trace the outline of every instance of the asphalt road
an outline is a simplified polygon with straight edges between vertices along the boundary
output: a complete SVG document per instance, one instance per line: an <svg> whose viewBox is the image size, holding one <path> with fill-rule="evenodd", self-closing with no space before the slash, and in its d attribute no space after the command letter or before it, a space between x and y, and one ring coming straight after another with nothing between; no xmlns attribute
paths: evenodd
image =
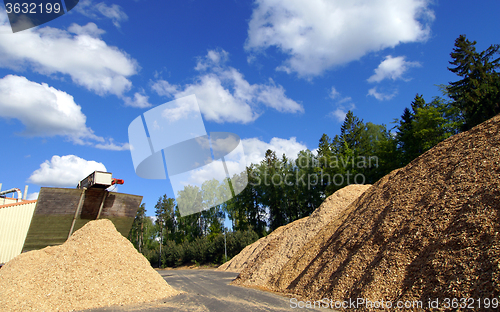
<svg viewBox="0 0 500 312"><path fill-rule="evenodd" d="M159 272L166 280L170 285L176 289L184 291L185 293L156 302L152 303L130 306L125 306L87 310L85 311L100 312L107 312L114 311L118 312L143 311L149 312L172 311L176 312L185 311L193 312L204 311L230 312L247 311L291 311L295 310L290 307L290 299L272 293L230 285L228 284L239 274L227 272L219 272L211 270L167 270Z"/></svg>

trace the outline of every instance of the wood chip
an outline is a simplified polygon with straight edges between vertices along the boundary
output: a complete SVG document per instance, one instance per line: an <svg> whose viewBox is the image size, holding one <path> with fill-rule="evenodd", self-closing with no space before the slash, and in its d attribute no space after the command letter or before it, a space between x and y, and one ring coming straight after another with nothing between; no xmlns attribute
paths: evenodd
<svg viewBox="0 0 500 312"><path fill-rule="evenodd" d="M0 271L0 311L70 311L117 305L121 305L152 301L172 296L178 294L150 265L146 258L135 250L132 244L118 232L111 221L104 219L90 222L76 232L62 245L24 253L9 261Z"/></svg>

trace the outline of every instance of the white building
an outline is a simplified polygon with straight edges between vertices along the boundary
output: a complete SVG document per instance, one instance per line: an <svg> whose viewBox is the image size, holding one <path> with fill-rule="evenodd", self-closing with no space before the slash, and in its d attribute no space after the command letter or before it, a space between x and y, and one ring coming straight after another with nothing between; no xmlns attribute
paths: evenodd
<svg viewBox="0 0 500 312"><path fill-rule="evenodd" d="M33 200L25 201L21 200L17 202L0 205L0 263L5 263L21 253L31 222L37 201ZM8 202L12 202L12 198L5 201ZM2 204L3 197L0 201Z"/></svg>

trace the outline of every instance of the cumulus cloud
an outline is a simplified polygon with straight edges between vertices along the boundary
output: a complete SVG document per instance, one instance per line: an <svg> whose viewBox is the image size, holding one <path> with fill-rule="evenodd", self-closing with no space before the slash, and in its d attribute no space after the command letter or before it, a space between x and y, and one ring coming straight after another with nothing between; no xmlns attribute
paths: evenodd
<svg viewBox="0 0 500 312"><path fill-rule="evenodd" d="M245 171L247 165L260 163L265 157L266 151L270 149L276 152L277 157L281 157L284 153L288 158L295 159L299 151L307 149L306 145L297 142L295 137L288 139L283 139L274 137L269 143L262 141L257 138L242 139L243 150L229 154L225 156L225 162L230 176L235 173L240 173ZM200 187L204 182L214 179L221 181L227 177L220 161L215 161L198 169L179 175L173 184L182 186L189 185L196 185ZM240 161L242 159L245 161Z"/></svg>
<svg viewBox="0 0 500 312"><path fill-rule="evenodd" d="M90 18L99 19L101 15L107 18L111 19L114 25L119 28L121 22L128 20L127 14L123 11L122 7L116 4L112 4L110 7L103 2L95 3L91 0L81 0L75 8L76 11Z"/></svg>
<svg viewBox="0 0 500 312"><path fill-rule="evenodd" d="M397 91L395 91L389 94L384 93L380 93L378 92L376 86L368 91L368 95L371 96L375 97L375 98L380 101L393 99L392 98L397 95Z"/></svg>
<svg viewBox="0 0 500 312"><path fill-rule="evenodd" d="M152 83L152 90L160 95L175 98L181 98L195 93L202 115L208 120L220 123L226 122L243 123L248 123L257 119L261 114L257 111L259 104L273 108L280 112L291 113L304 112L302 105L292 100L285 95L285 90L281 85L277 85L271 78L267 84L250 84L239 71L234 68L225 65L228 59L228 53L223 50L210 50L205 57L198 59L195 69L200 72L193 83L182 86L171 84L167 81L161 79ZM183 114L188 114L193 109L184 107L171 108L172 115L181 118Z"/></svg>
<svg viewBox="0 0 500 312"><path fill-rule="evenodd" d="M37 200L39 195L39 192L35 192L33 193L29 193L27 197L27 200Z"/></svg>
<svg viewBox="0 0 500 312"><path fill-rule="evenodd" d="M150 107L153 105L148 102L149 98L149 97L143 94L143 91L142 93L136 92L133 98L127 97L123 97L125 104L125 105L133 107L141 108L145 108Z"/></svg>
<svg viewBox="0 0 500 312"><path fill-rule="evenodd" d="M232 93L229 89L224 87L220 77L215 74L209 74L199 77L196 83L185 86L183 91L175 94L175 98L181 98L195 93L201 111L206 120L213 121L219 123L227 122L240 123L248 123L255 120L259 117L258 113L254 112L250 104L240 97Z"/></svg>
<svg viewBox="0 0 500 312"><path fill-rule="evenodd" d="M92 23L82 26L74 24L68 28L68 31L47 27L26 30L15 35L2 35L0 39L0 67L16 70L22 70L29 68L43 75L52 76L59 74L70 76L73 82L99 95L114 94L120 96L131 88L132 84L127 78L137 73L138 67L137 62L124 52L113 46L108 46L99 36L105 32ZM10 28L5 11L0 11L0 33L9 33Z"/></svg>
<svg viewBox="0 0 500 312"><path fill-rule="evenodd" d="M420 66L420 63L416 62L405 61L405 56L392 57L391 55L388 55L379 65L375 70L375 74L370 77L367 81L370 82L380 82L385 79L390 79L394 80L399 79L403 79L402 75L411 67L416 67Z"/></svg>
<svg viewBox="0 0 500 312"><path fill-rule="evenodd" d="M102 140L93 134L92 130L86 126L86 117L81 111L81 107L74 102L73 96L49 86L45 83L40 84L30 81L24 77L9 75L0 80L0 116L6 118L14 118L20 120L26 127L22 134L29 136L51 136L60 135L68 137L73 141L81 144L84 139Z"/></svg>
<svg viewBox="0 0 500 312"><path fill-rule="evenodd" d="M402 0L398 1L388 0L333 1L327 0L294 1L284 0L257 0L248 28L248 36L245 46L247 51L257 53L270 47L275 47L290 57L277 69L290 73L295 71L300 76L310 77L322 74L327 69L356 60L370 52L377 51L403 43L424 41L428 38L430 31L430 24L434 18L434 14L429 8L431 0Z"/></svg>
<svg viewBox="0 0 500 312"><path fill-rule="evenodd" d="M206 56L204 57L199 57L196 65L195 70L200 71L204 71L210 68L217 67L219 67L223 65L228 61L229 57L229 55L227 51L223 50L209 50Z"/></svg>
<svg viewBox="0 0 500 312"><path fill-rule="evenodd" d="M25 77L12 75L8 75L0 80L0 117L18 119L25 127L24 131L20 134L35 137L43 137L62 136L77 144L92 144L96 142L104 146L108 145L112 140L108 144L104 138L96 135L90 128L86 126L86 117L82 112L80 106L76 104L73 97L67 93L54 88L45 83L40 84L29 80Z"/></svg>
<svg viewBox="0 0 500 312"><path fill-rule="evenodd" d="M289 113L302 112L304 111L301 105L290 99L285 96L285 92L284 88L280 85L276 86L272 79L270 79L270 84L260 86L260 90L257 93L257 100L265 104L265 105L275 109L280 112L287 112Z"/></svg>
<svg viewBox="0 0 500 312"><path fill-rule="evenodd" d="M178 86L170 84L168 81L162 80L161 79L154 82L152 82L151 89L161 96L172 97L177 93L179 92L178 87Z"/></svg>
<svg viewBox="0 0 500 312"><path fill-rule="evenodd" d="M347 114L347 111L342 107L338 107L340 108L336 108L334 111L330 112L330 116L331 116L336 120L339 122L343 122L344 121Z"/></svg>
<svg viewBox="0 0 500 312"><path fill-rule="evenodd" d="M49 162L48 160L41 164L39 169L35 170L28 179L28 182L42 186L69 187L74 187L84 178L94 171L102 171L107 172L106 167L102 163L94 161L89 161L73 155L62 156L54 155Z"/></svg>
<svg viewBox="0 0 500 312"><path fill-rule="evenodd" d="M101 36L101 35L105 33L105 31L101 29L99 29L97 25L93 23L88 23L87 25L83 26L81 26L77 24L73 24L68 27L68 31L75 34L80 35L87 35L91 37L97 38Z"/></svg>
<svg viewBox="0 0 500 312"><path fill-rule="evenodd" d="M185 181L181 181L180 184L184 186L189 185L195 185L201 187L204 182L209 180L215 179L220 182L224 180L226 177L225 171L222 166L223 166L221 161L215 161L200 168L187 173L187 177ZM245 164L239 164L238 162L230 161L225 161L228 172L237 172L238 174L245 171Z"/></svg>

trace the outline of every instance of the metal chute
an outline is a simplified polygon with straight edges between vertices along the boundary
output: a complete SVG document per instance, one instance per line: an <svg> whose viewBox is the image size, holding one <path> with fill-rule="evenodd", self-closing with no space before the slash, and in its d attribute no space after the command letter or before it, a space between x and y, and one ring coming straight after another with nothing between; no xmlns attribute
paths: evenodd
<svg viewBox="0 0 500 312"><path fill-rule="evenodd" d="M111 192L104 188L114 184L110 173L94 172L79 183L76 189L55 188L41 187L32 219L22 251L33 250L64 243L72 234L91 220L108 219L112 221L117 229L123 236L127 237L143 196Z"/></svg>

